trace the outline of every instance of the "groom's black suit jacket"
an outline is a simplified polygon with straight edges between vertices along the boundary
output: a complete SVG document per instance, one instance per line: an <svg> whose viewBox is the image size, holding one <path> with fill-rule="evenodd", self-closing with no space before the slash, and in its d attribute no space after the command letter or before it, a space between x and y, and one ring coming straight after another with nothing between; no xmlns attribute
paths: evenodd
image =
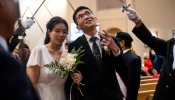
<svg viewBox="0 0 175 100"><path fill-rule="evenodd" d="M85 51L83 53L84 55L81 60L85 63L80 65L79 64L78 68L81 73L83 78L82 83L86 85L85 86L81 86L81 90L84 95L85 96L81 96L80 92L78 98L71 99L74 100L117 100L123 100L123 97L117 80L115 71L118 72L122 79L125 83L126 85L127 78L127 74L128 68L124 59L122 52L122 51L120 48L121 53L118 57L114 57L113 53L111 51L109 56L102 48L102 64L101 68L97 67L97 63L91 50L86 38L85 39L85 35L80 36L80 37L70 44L69 43L68 51L70 52L73 48L78 49L81 45ZM70 78L68 78L67 85L65 86L67 91L68 92L70 88L67 86L70 86ZM118 46L120 47L118 41L114 36L113 38ZM76 93L75 92L73 89L72 96ZM69 93L66 94L69 98Z"/></svg>

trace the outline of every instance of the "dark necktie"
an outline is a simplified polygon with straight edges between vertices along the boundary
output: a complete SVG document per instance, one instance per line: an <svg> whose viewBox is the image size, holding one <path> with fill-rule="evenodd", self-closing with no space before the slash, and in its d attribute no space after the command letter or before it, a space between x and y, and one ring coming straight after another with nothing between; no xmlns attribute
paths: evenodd
<svg viewBox="0 0 175 100"><path fill-rule="evenodd" d="M96 45L96 41L97 37L92 37L91 36L90 41L93 42L92 50L98 65L98 67L101 67L101 59L100 50L97 44Z"/></svg>

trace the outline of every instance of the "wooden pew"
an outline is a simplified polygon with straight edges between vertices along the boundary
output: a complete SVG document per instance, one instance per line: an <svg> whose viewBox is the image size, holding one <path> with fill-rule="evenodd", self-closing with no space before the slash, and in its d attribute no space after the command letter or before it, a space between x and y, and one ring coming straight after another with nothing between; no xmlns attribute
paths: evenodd
<svg viewBox="0 0 175 100"><path fill-rule="evenodd" d="M155 90L157 83L158 82L153 82L155 83L150 83L140 84L140 86L139 91L144 91L151 90Z"/></svg>
<svg viewBox="0 0 175 100"><path fill-rule="evenodd" d="M149 79L153 76L141 76L140 78L141 80L145 79Z"/></svg>
<svg viewBox="0 0 175 100"><path fill-rule="evenodd" d="M149 94L147 98L145 99L148 100L152 100L153 98L153 94Z"/></svg>
<svg viewBox="0 0 175 100"><path fill-rule="evenodd" d="M158 82L159 78L154 78L156 79L146 79L140 80L140 84L151 83Z"/></svg>
<svg viewBox="0 0 175 100"><path fill-rule="evenodd" d="M146 100L149 96L150 94L154 94L155 90L147 90L145 91L140 91L139 90L137 99L140 100Z"/></svg>
<svg viewBox="0 0 175 100"><path fill-rule="evenodd" d="M153 100L150 98L152 98L155 91L158 79L159 78L155 79L145 79L140 81L142 82L146 82L141 84L140 85L140 86L137 99L140 100Z"/></svg>

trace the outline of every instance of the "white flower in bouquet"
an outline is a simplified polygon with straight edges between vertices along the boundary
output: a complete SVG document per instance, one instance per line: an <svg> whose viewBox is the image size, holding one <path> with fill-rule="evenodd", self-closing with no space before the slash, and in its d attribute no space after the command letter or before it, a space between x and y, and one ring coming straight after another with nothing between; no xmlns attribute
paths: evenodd
<svg viewBox="0 0 175 100"><path fill-rule="evenodd" d="M53 71L54 73L58 75L62 75L63 77L63 79L66 75L70 75L79 70L77 70L77 67L79 64L83 64L85 62L81 61L80 62L80 58L84 55L82 53L85 51L81 49L83 48L81 47L77 50L74 49L76 48L72 49L73 50L69 53L66 53L62 54L60 60L58 61L56 60L51 62L51 63L44 65L46 67Z"/></svg>
<svg viewBox="0 0 175 100"><path fill-rule="evenodd" d="M65 71L66 70L70 70L72 68L76 61L76 56L77 54L66 53L68 54L64 55L66 56L61 58L59 64L60 62L60 65L64 66Z"/></svg>

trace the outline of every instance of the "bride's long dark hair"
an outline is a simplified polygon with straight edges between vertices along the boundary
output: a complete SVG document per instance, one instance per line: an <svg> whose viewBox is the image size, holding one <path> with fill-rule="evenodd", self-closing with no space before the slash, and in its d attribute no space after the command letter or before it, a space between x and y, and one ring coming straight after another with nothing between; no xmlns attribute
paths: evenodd
<svg viewBox="0 0 175 100"><path fill-rule="evenodd" d="M66 20L58 16L54 16L56 17L51 18L47 24L46 27L47 28L46 35L45 39L44 44L48 44L50 42L50 38L48 32L48 31L52 31L52 30L56 24L62 23L65 24L65 25L67 29L67 33L68 31L68 24Z"/></svg>

